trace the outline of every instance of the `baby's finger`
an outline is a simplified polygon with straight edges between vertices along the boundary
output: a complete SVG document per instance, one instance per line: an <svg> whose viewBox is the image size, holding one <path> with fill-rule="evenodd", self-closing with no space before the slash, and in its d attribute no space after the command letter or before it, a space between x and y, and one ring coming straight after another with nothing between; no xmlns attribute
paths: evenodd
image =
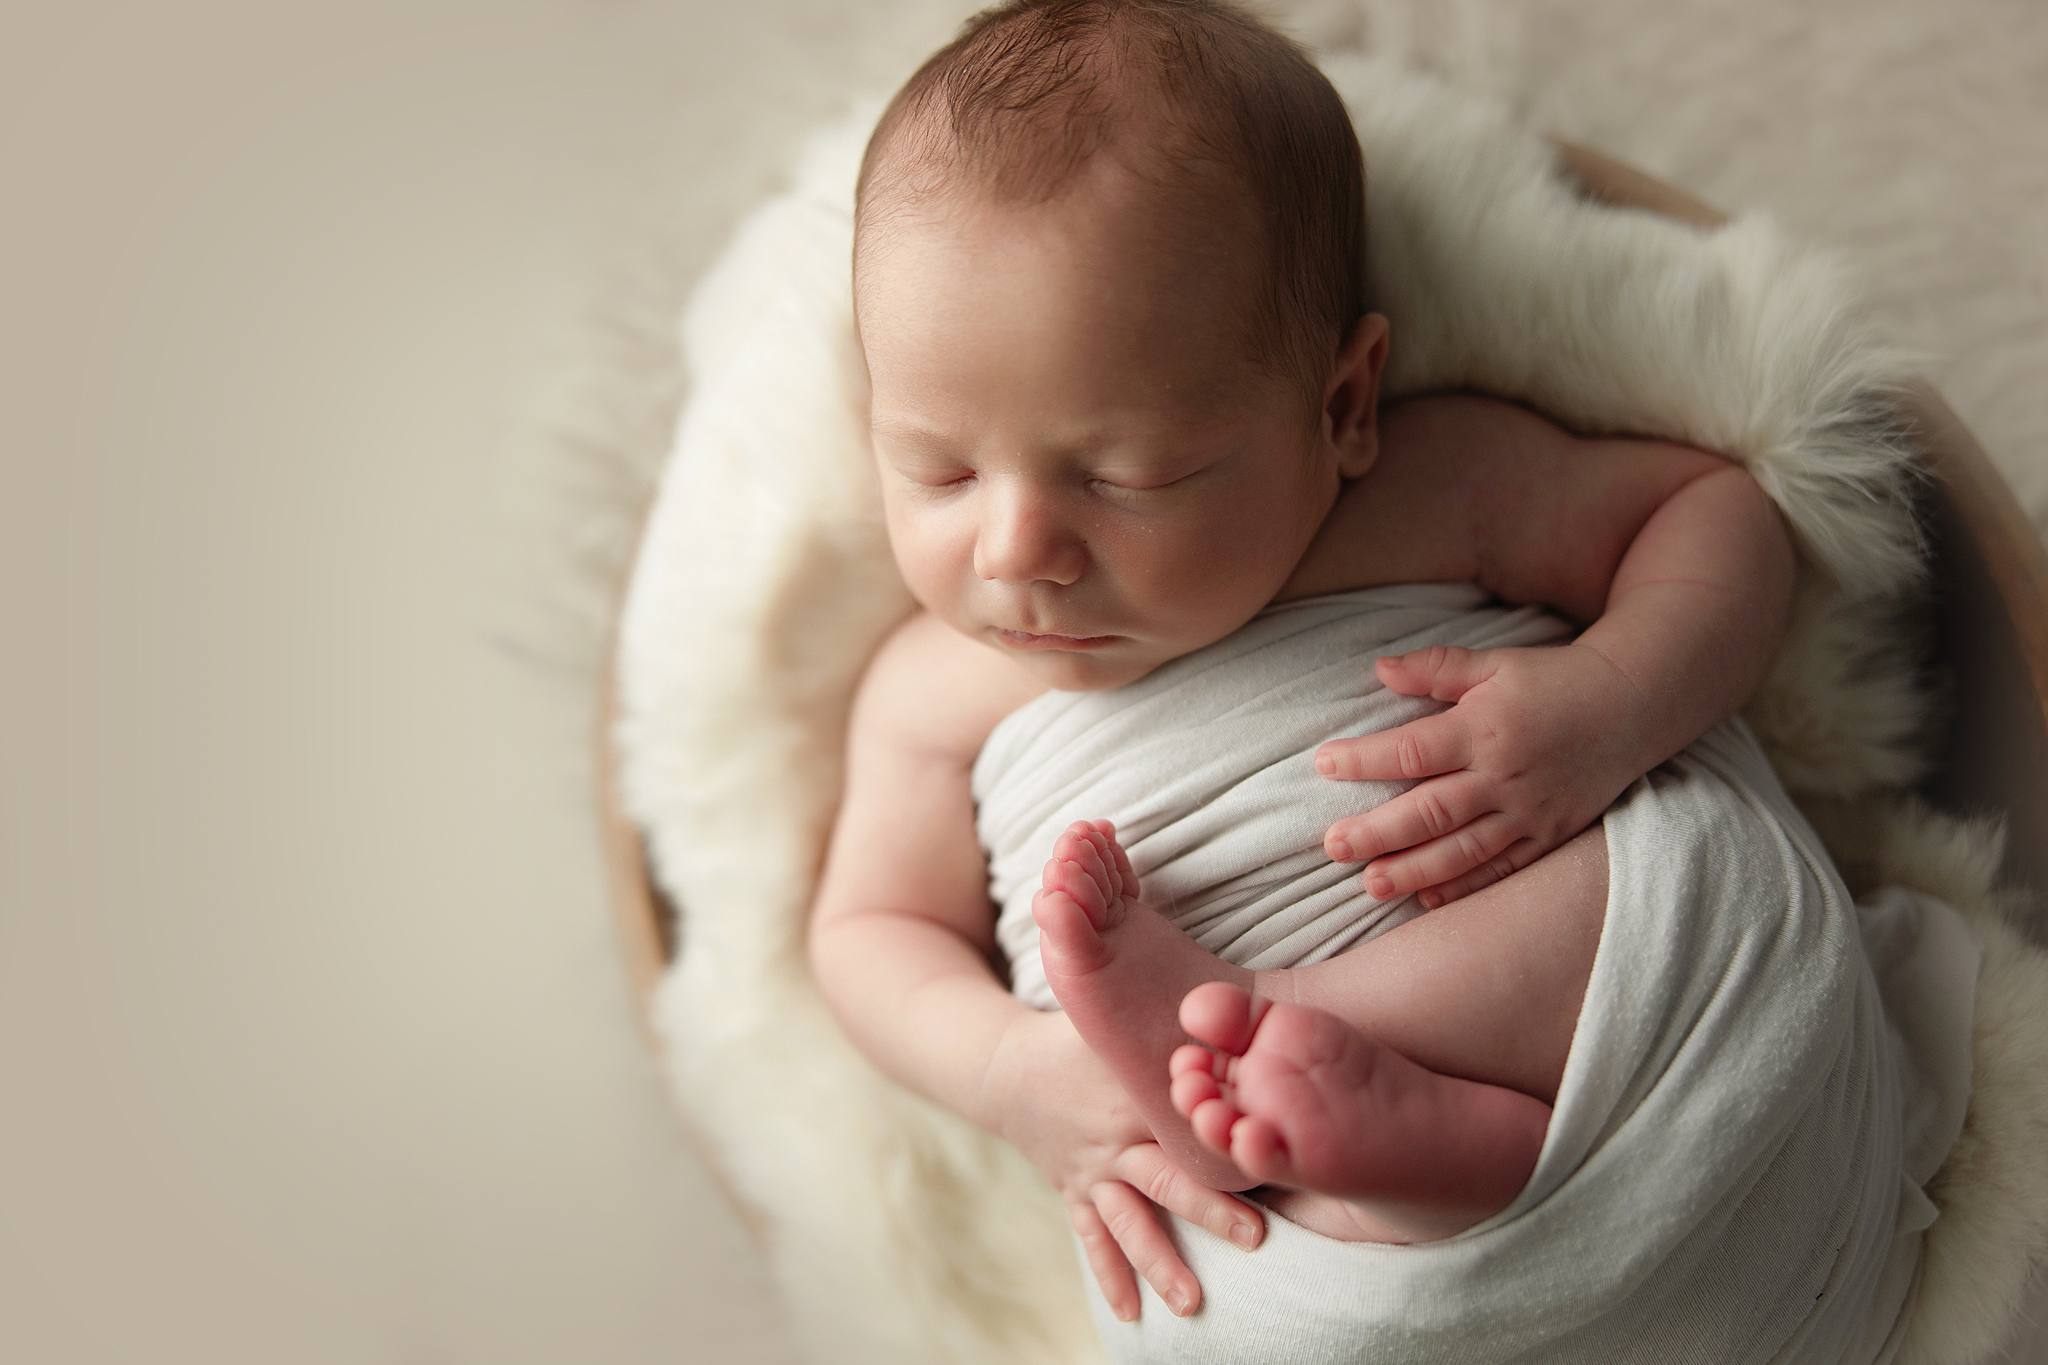
<svg viewBox="0 0 2048 1365"><path fill-rule="evenodd" d="M1429 780L1367 813L1337 821L1325 832L1325 854L1336 862L1368 862L1383 855L1425 843L1467 825L1493 809L1488 784L1480 775L1466 771Z"/></svg>
<svg viewBox="0 0 2048 1365"><path fill-rule="evenodd" d="M1083 1246L1084 1254L1108 1305L1119 1321L1135 1321L1139 1314L1140 1298L1133 1269L1093 1204L1085 1199L1069 1204L1071 1224Z"/></svg>
<svg viewBox="0 0 2048 1365"><path fill-rule="evenodd" d="M1496 811L1438 839L1368 864L1363 879L1367 891L1382 900L1436 886L1483 867L1516 840L1514 821L1506 815Z"/></svg>
<svg viewBox="0 0 2048 1365"><path fill-rule="evenodd" d="M1416 897L1426 908L1436 909L1503 879L1536 859L1544 851L1536 840L1523 838L1473 871L1443 884L1420 891Z"/></svg>
<svg viewBox="0 0 2048 1365"><path fill-rule="evenodd" d="M1155 1141L1127 1147L1114 1161L1111 1170L1161 1208L1245 1248L1256 1247L1264 1236L1263 1215L1250 1204L1200 1183L1172 1162Z"/></svg>
<svg viewBox="0 0 2048 1365"><path fill-rule="evenodd" d="M1469 728L1455 709L1423 718L1389 730L1325 743L1316 752L1317 771L1323 776L1344 780L1381 779L1418 779L1469 767L1472 756Z"/></svg>
<svg viewBox="0 0 2048 1365"><path fill-rule="evenodd" d="M1394 656L1383 656L1376 661L1376 674L1387 687L1405 695L1430 696L1439 701L1454 702L1473 687L1491 677L1497 666L1492 651L1476 651L1456 646L1436 645Z"/></svg>
<svg viewBox="0 0 2048 1365"><path fill-rule="evenodd" d="M1102 1181L1091 1188L1090 1197L1099 1216L1124 1256L1174 1313L1185 1318L1200 1305L1201 1288L1168 1238L1155 1209L1134 1187L1120 1180Z"/></svg>

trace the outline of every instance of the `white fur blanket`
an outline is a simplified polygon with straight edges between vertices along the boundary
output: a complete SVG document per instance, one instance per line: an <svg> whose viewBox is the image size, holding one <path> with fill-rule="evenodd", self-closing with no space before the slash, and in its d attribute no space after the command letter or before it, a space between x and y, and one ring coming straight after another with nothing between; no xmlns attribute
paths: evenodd
<svg viewBox="0 0 2048 1365"><path fill-rule="evenodd" d="M797 1336L820 1361L1075 1361L1095 1352L1059 1208L1015 1153L885 1083L841 1038L807 982L800 945L804 915L834 805L846 704L866 657L910 603L887 554L863 436L864 394L845 287L853 177L877 99L809 142L790 190L755 211L694 294L681 335L691 386L621 625L619 747L628 809L646 830L659 881L684 909L683 953L656 1006L679 1094L731 1184L765 1221ZM1372 178L1373 279L1397 338L1389 381L1394 392L1463 384L1525 399L1586 430L1629 430L1687 439L1746 460L1798 528L1810 562L1792 642L1749 716L1797 797L1861 803L1828 824L1878 851L1857 872L1917 884L1970 911L1987 941L1971 1120L1935 1187L1944 1216L1932 1231L1908 1358L1968 1360L2002 1332L2048 1212L2033 1155L2048 1141L2048 978L1999 920L1990 887L1996 847L1984 835L1885 803L1919 768L1913 737L1921 707L1885 606L1917 572L1903 453L1887 434L1896 363L1859 325L1837 270L1752 220L1709 234L1580 204L1557 182L1542 144L1486 106L1349 56L1326 65L1356 117Z"/></svg>

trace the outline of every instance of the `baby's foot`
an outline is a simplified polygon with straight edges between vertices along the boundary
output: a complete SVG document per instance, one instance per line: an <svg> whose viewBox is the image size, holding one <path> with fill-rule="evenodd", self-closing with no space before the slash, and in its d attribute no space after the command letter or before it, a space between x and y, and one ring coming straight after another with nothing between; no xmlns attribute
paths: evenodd
<svg viewBox="0 0 2048 1365"><path fill-rule="evenodd" d="M1057 841L1032 908L1041 933L1041 958L1050 987L1082 1036L1115 1072L1166 1152L1195 1177L1217 1189L1240 1190L1255 1184L1224 1157L1197 1142L1166 1092L1167 1060L1186 1039L1176 1019L1179 1001L1203 982L1227 981L1250 987L1253 974L1210 955L1141 900L1139 882L1108 821L1076 822Z"/></svg>
<svg viewBox="0 0 2048 1365"><path fill-rule="evenodd" d="M1275 1199L1275 1209L1333 1237L1407 1243L1449 1236L1505 1207L1527 1181L1548 1123L1549 1107L1524 1094L1431 1071L1322 1010L1258 999L1234 983L1214 982L1197 987L1182 1002L1178 1018L1188 1034L1208 1046L1182 1046L1169 1059L1171 1099L1201 1142L1259 1180L1339 1197L1293 1209Z"/></svg>

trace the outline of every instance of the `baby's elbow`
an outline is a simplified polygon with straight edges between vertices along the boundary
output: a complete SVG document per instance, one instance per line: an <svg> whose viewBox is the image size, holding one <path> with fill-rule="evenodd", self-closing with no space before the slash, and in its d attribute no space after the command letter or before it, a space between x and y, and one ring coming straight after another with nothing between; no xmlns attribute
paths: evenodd
<svg viewBox="0 0 2048 1365"><path fill-rule="evenodd" d="M844 966L849 951L848 936L852 916L843 908L836 909L821 897L813 906L805 931L804 948L806 961L811 977L821 996L834 1015L843 1017L842 1005Z"/></svg>
<svg viewBox="0 0 2048 1365"><path fill-rule="evenodd" d="M822 901L813 906L806 928L804 946L807 963L812 976L822 989L827 987L832 979L845 929L845 914L834 914Z"/></svg>
<svg viewBox="0 0 2048 1365"><path fill-rule="evenodd" d="M1764 589L1770 601L1781 603L1784 614L1789 615L1790 603L1798 572L1798 556L1789 521L1776 502L1747 470L1738 468L1727 472L1733 478L1737 496L1745 507L1755 542L1755 557Z"/></svg>
<svg viewBox="0 0 2048 1365"><path fill-rule="evenodd" d="M1789 632L1800 561L1790 524L1778 504L1747 469L1732 465L1707 477L1718 484L1717 495L1724 510L1721 519L1732 543L1739 546L1740 581L1754 614L1768 624L1769 638L1776 644Z"/></svg>
<svg viewBox="0 0 2048 1365"><path fill-rule="evenodd" d="M1712 489L1706 500L1706 513L1728 527L1736 527L1751 549L1748 557L1774 581L1782 580L1788 587L1796 571L1796 549L1789 523L1776 502L1748 467L1716 456L1711 467L1690 477L1686 493L1696 497Z"/></svg>
<svg viewBox="0 0 2048 1365"><path fill-rule="evenodd" d="M887 946L875 937L885 926L874 911L865 906L821 896L813 907L805 933L804 952L812 980L827 1007L844 1026L859 1011L872 970L874 955Z"/></svg>

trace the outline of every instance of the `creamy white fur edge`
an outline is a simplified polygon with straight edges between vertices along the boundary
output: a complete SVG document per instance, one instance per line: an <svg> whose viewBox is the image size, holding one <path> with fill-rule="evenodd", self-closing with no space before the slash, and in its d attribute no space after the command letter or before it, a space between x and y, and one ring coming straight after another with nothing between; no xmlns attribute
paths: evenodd
<svg viewBox="0 0 2048 1365"><path fill-rule="evenodd" d="M807 982L800 945L803 917L836 795L845 703L865 658L910 604L888 557L862 443L863 387L845 285L853 174L877 101L807 145L792 190L753 213L690 301L682 338L692 388L628 600L620 652L622 769L630 811L647 828L659 878L686 909L684 953L657 1003L680 1096L732 1184L766 1217L797 1335L819 1360L1052 1361L1094 1355L1061 1212L1033 1173L1009 1150L882 1081L841 1039ZM1882 829L1883 875L1930 889L1967 909L1991 940L1979 1029L1979 1099L1945 1184L1910 1359L1966 1361L1996 1342L2024 1280L2024 1245L2048 1224L2048 1176L2026 1166L2048 1135L2048 971L1992 918L1995 835L1885 804L1881 795L1918 771L1913 739L1925 704L1912 687L1888 597L1913 580L1916 542L1882 408L1901 375L1897 359L1861 329L1835 268L1751 220L1712 234L1579 204L1554 181L1543 146L1488 105L1349 55L1325 63L1352 106L1369 162L1378 304L1394 319L1392 390L1471 386L1524 398L1580 428L1677 436L1744 458L1795 523L1813 565L1792 644L1751 716L1798 795L1831 798L1825 822L1853 875L1870 868L1860 840Z"/></svg>

